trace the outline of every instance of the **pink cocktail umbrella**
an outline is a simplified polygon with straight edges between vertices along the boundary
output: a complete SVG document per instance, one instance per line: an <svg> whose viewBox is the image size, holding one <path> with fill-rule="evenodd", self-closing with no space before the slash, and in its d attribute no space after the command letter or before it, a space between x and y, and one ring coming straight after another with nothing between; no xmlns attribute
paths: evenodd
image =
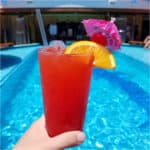
<svg viewBox="0 0 150 150"><path fill-rule="evenodd" d="M99 33L103 35L106 38L107 42L107 47L111 49L111 50L115 50L120 49L121 41L121 40L118 30L117 26L114 24L115 18L112 18L110 21L94 19L90 19L84 20L82 22L85 28L86 32L89 37L92 37L95 33Z"/></svg>

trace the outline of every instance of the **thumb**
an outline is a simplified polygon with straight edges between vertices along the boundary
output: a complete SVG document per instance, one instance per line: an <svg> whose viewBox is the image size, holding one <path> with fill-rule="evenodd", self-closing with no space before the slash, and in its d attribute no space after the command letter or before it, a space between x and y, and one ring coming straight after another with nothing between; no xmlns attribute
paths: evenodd
<svg viewBox="0 0 150 150"><path fill-rule="evenodd" d="M85 139L85 134L83 132L79 131L73 131L69 132L66 132L57 136L55 136L55 137L50 140L52 140L51 143L51 147L53 147L55 149L60 149L67 148L69 147L78 145L82 143Z"/></svg>

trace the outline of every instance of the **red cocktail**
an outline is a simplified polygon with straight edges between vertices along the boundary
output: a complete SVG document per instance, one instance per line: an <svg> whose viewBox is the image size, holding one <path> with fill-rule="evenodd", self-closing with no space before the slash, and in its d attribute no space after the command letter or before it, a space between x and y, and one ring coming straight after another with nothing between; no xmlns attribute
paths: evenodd
<svg viewBox="0 0 150 150"><path fill-rule="evenodd" d="M55 52L52 47L48 48L44 48L39 50L39 59L41 76L42 88L44 103L44 107L46 122L46 128L49 136L54 136L61 133L66 131L77 130L82 130L85 116L86 109L90 83L92 68L93 59L93 55L89 54L84 54L80 55L80 54L75 55L71 54L64 54Z"/></svg>

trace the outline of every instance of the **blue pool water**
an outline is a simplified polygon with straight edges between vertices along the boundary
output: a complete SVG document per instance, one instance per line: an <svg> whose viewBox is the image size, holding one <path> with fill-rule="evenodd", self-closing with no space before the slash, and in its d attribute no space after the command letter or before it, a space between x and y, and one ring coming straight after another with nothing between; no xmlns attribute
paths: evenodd
<svg viewBox="0 0 150 150"><path fill-rule="evenodd" d="M81 150L79 149L88 150L99 150L97 149L106 150L148 150L150 147L150 127L149 123L150 115L150 82L149 78L150 72L150 66L147 65L119 52L114 53L117 63L117 70L109 70L93 69L93 74L92 78L87 111L84 128L86 135L86 141L80 146L68 149L71 150ZM20 137L26 130L32 122L38 118L43 113L41 87L40 82L39 67L37 59L37 53L35 53L33 57L25 63L9 81L1 88L3 93L1 110L2 114L1 119L1 150L10 150L15 144Z"/></svg>

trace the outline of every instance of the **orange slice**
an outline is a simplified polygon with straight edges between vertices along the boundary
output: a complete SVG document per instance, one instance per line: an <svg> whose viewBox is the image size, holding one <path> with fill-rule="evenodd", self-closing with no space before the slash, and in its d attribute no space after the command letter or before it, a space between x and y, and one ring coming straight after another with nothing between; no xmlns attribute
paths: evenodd
<svg viewBox="0 0 150 150"><path fill-rule="evenodd" d="M116 64L114 56L112 54L107 48L92 41L78 41L76 42L75 42L66 48L65 52L63 53L68 54L82 54L91 53L91 51L94 55L94 60L93 65L96 67L107 69L111 69L116 67Z"/></svg>

